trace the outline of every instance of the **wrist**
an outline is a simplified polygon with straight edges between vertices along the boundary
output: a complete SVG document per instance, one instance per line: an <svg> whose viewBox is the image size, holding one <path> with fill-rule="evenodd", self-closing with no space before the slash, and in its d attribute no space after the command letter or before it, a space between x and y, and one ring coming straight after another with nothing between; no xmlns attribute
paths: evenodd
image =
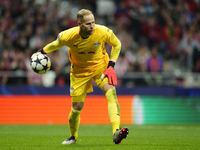
<svg viewBox="0 0 200 150"><path fill-rule="evenodd" d="M42 49L40 49L39 52L41 52L43 54L48 54Z"/></svg>
<svg viewBox="0 0 200 150"><path fill-rule="evenodd" d="M115 62L111 60L110 60L108 64L108 67L107 68L111 67L110 66L114 68L115 64Z"/></svg>

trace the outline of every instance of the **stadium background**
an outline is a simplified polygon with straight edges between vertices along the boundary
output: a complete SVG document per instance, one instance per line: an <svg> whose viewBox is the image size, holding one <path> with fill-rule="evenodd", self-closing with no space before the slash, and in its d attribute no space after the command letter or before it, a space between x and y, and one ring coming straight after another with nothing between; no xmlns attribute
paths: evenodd
<svg viewBox="0 0 200 150"><path fill-rule="evenodd" d="M30 56L39 49L51 41L55 40L60 31L76 26L76 13L82 8L87 8L94 12L96 19L96 23L105 25L111 28L115 33L122 43L122 50L115 68L118 78L118 83L117 90L119 102L121 106L122 124L162 124L185 123L200 123L200 57L200 4L199 0L93 0L75 0L71 1L59 0L0 0L0 81L1 85L0 94L0 124L68 124L67 117L71 107L69 93L69 73L70 65L67 53L67 47L64 47L59 50L52 53L48 54L52 62L51 70L46 74L42 75L38 75L33 72L30 67ZM88 95L86 99L86 104L81 117L81 124L109 124L109 120L107 112L107 103L100 90L94 85L94 92ZM106 45L108 52L110 52L110 46ZM101 105L98 101L102 101Z"/></svg>

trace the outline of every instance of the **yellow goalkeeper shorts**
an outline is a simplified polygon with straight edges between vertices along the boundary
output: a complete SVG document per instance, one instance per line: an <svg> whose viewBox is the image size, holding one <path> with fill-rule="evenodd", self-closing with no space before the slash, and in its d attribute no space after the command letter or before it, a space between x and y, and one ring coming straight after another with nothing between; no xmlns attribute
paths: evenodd
<svg viewBox="0 0 200 150"><path fill-rule="evenodd" d="M94 72L87 72L79 74L74 73L70 73L70 95L73 96L79 96L85 93L89 93L93 92L92 78L96 85L102 89L104 84L108 83L108 79L106 76L102 81L101 76L103 72L104 72L107 67L108 66L102 66L104 67L100 68Z"/></svg>

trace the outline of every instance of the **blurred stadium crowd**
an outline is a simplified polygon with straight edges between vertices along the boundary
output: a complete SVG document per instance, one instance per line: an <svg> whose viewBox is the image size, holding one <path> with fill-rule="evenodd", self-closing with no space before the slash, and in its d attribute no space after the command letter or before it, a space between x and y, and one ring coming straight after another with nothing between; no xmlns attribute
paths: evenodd
<svg viewBox="0 0 200 150"><path fill-rule="evenodd" d="M41 76L33 72L30 67L30 56L44 46L56 39L59 32L77 25L76 18L76 14L80 9L85 8L90 9L94 14L96 19L96 23L105 25L112 29L122 43L122 50L116 65L115 70L118 76L118 80L119 86L151 85L161 84L165 81L160 81L158 76L152 76L148 81L144 78L125 78L127 74L132 73L133 76L140 72L142 76L151 73L171 73L175 72L177 75L183 73L200 73L200 0L80 0L23 0L0 0L0 85L23 85L46 86L64 86L69 84L70 63L68 58L67 47L64 47L57 51L48 54L52 61L52 65L51 69L48 73ZM172 85L184 86L184 80L182 77L178 77ZM110 46L106 44L106 49L110 54Z"/></svg>

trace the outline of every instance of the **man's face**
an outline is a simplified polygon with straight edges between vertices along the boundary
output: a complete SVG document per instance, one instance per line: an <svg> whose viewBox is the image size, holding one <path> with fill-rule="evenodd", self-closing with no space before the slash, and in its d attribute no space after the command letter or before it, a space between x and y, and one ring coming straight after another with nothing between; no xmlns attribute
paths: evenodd
<svg viewBox="0 0 200 150"><path fill-rule="evenodd" d="M92 35L92 34L94 30L95 22L93 14L88 15L84 16L82 22L79 22L80 30L81 37L82 36L87 37L91 35Z"/></svg>

